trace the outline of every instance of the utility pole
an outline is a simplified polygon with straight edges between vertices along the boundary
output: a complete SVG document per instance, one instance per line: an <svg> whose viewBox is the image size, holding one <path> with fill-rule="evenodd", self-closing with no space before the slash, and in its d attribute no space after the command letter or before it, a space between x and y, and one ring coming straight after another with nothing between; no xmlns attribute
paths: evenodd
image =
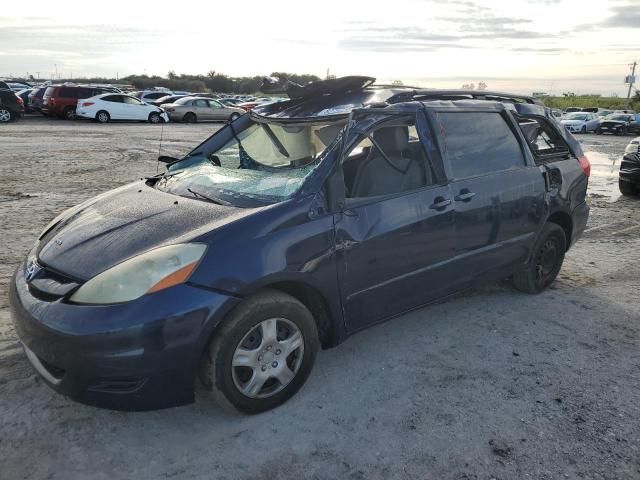
<svg viewBox="0 0 640 480"><path fill-rule="evenodd" d="M635 81L635 71L637 64L638 63L634 61L632 65L632 69L631 74L628 78L629 87L628 90L626 105L627 109L629 106L630 98L632 87Z"/></svg>

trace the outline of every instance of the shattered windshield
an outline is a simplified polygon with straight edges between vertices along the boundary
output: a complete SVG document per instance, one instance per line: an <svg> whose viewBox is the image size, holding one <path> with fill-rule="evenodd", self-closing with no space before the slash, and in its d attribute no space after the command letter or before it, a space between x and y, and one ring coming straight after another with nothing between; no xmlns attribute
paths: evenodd
<svg viewBox="0 0 640 480"><path fill-rule="evenodd" d="M240 130L232 125L228 126L233 133L229 141L220 148L208 151L204 148L169 167L166 173L156 184L156 188L177 195L199 198L217 203L241 206L274 203L292 196L320 163L325 153L332 147L345 122L318 123L297 125L252 122L245 128Z"/></svg>

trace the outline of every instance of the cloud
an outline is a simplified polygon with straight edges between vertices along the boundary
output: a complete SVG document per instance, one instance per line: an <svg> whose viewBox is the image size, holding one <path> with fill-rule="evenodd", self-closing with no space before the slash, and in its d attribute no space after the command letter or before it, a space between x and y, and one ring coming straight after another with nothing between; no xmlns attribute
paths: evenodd
<svg viewBox="0 0 640 480"><path fill-rule="evenodd" d="M632 28L637 29L640 25L640 11L637 7L637 4L635 7L630 4L628 5L622 5L613 7L609 10L614 14L598 24L599 26L617 28Z"/></svg>

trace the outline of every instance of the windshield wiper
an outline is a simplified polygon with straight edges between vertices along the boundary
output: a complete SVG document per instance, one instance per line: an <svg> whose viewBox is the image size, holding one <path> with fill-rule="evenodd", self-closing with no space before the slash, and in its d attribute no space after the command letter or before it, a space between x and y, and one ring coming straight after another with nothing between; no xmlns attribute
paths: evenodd
<svg viewBox="0 0 640 480"><path fill-rule="evenodd" d="M265 131L267 135L272 142L276 147L278 149L279 153L288 158L291 156L284 146L273 132L269 126L263 123L260 124Z"/></svg>
<svg viewBox="0 0 640 480"><path fill-rule="evenodd" d="M195 196L216 204L227 206L233 206L233 204L231 203L218 198L214 198L210 197L207 195L189 188L186 189Z"/></svg>

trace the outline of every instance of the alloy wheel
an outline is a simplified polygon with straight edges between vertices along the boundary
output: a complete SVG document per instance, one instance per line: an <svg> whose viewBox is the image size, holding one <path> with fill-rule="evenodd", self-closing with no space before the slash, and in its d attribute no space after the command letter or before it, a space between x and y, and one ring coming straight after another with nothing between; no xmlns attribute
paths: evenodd
<svg viewBox="0 0 640 480"><path fill-rule="evenodd" d="M248 398L264 398L272 396L283 390L295 377L301 367L304 351L304 339L300 330L293 322L283 318L271 318L261 322L249 331L238 344L234 352L231 365L233 382L238 390Z"/></svg>
<svg viewBox="0 0 640 480"><path fill-rule="evenodd" d="M11 119L11 113L9 110L5 109L0 109L0 122L9 122Z"/></svg>

